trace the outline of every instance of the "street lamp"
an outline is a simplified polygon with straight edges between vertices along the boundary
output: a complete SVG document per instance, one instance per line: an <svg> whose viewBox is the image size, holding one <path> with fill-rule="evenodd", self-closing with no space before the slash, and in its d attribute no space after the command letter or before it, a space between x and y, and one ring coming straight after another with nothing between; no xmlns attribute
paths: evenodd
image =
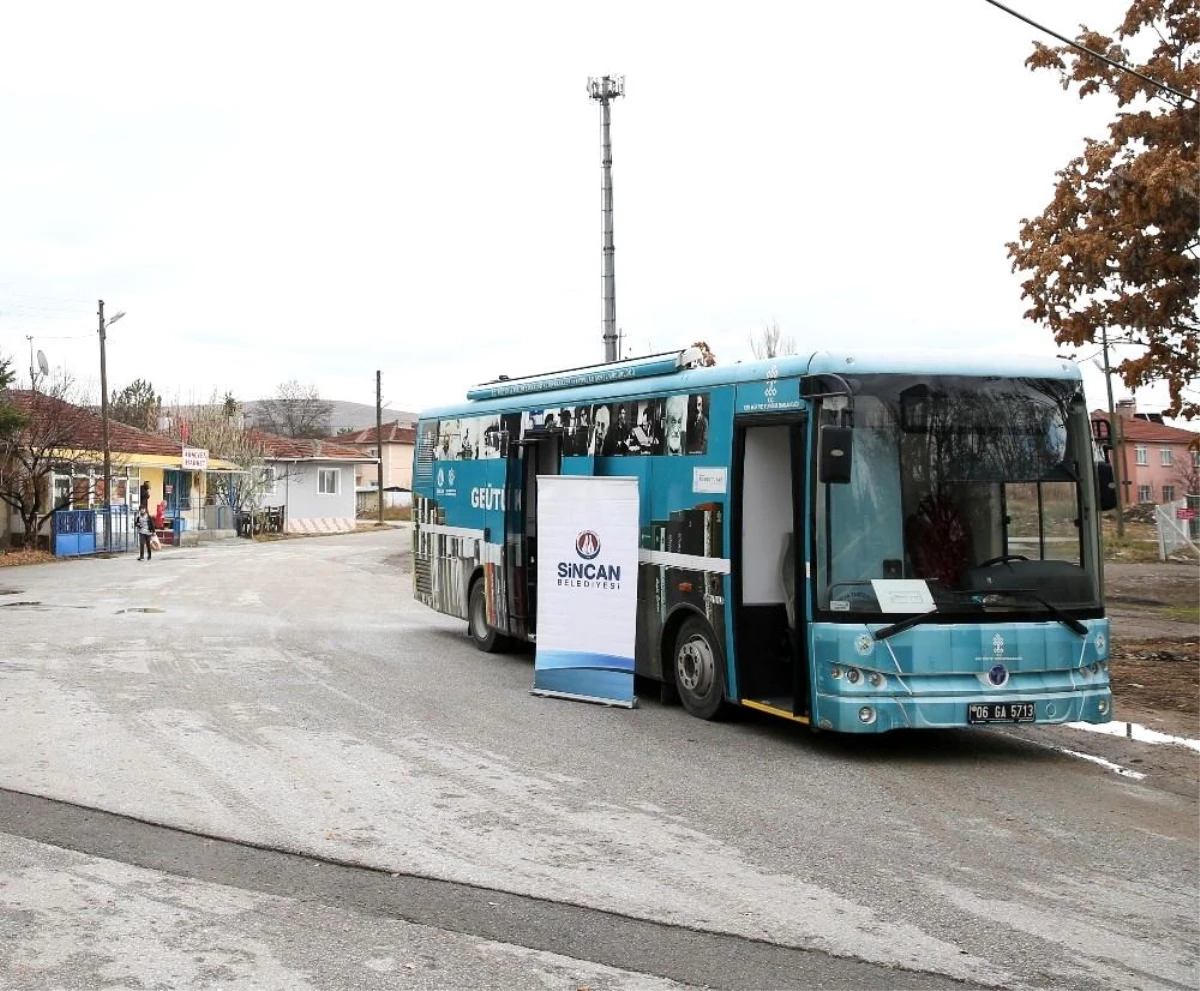
<svg viewBox="0 0 1200 991"><path fill-rule="evenodd" d="M99 300L98 305L100 353L101 403L104 486L105 550L111 551L112 536L111 517L111 460L109 438L108 400L106 369L106 329L125 315L124 311L119 311L106 320L104 316L104 300Z"/></svg>

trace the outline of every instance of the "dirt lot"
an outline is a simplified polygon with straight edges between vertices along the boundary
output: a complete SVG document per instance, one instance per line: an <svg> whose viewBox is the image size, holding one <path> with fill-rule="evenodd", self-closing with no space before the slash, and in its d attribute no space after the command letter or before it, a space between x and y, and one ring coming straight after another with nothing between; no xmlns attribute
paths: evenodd
<svg viewBox="0 0 1200 991"><path fill-rule="evenodd" d="M1194 564L1108 562L1105 569L1105 590L1111 626L1111 674L1114 696L1114 716L1117 720L1137 722L1165 732L1193 737L1200 736L1200 569Z"/></svg>

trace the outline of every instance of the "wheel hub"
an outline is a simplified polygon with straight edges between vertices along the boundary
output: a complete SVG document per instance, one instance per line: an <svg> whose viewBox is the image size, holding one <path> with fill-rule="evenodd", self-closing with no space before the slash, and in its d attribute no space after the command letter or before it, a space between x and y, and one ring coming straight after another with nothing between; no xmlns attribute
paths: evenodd
<svg viewBox="0 0 1200 991"><path fill-rule="evenodd" d="M693 637L681 645L677 653L677 676L682 687L694 694L700 696L706 695L712 683L715 671L715 666L712 652L708 645L702 638Z"/></svg>

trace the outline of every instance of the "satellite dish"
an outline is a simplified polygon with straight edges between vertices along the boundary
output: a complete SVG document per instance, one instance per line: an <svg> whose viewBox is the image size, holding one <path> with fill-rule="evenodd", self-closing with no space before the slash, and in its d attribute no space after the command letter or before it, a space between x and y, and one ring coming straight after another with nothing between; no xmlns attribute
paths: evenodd
<svg viewBox="0 0 1200 991"><path fill-rule="evenodd" d="M42 350L37 350L37 361L41 374L45 375L49 375L49 367L48 362L44 353Z"/></svg>

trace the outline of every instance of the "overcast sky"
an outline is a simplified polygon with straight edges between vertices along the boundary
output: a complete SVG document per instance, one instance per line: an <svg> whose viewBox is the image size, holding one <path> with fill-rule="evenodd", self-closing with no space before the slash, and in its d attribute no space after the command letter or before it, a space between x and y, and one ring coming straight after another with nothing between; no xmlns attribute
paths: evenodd
<svg viewBox="0 0 1200 991"><path fill-rule="evenodd" d="M316 384L326 398L374 402L374 369L383 369L385 401L406 410L455 401L480 380L601 361L599 108L585 94L588 75L624 74L628 96L613 105L617 319L632 354L708 341L722 363L750 358L747 334L773 320L804 349L829 346L983 348L1054 355L1050 333L1022 318L1024 306L1003 245L1049 201L1055 172L1080 150L1083 135L1101 135L1112 104L1063 92L1054 76L1023 67L1037 32L981 0L867 0L852 4L614 2L602 4L410 3L7 4L0 81L0 352L29 367L29 341L97 393L96 299L128 314L109 331L109 386L148 377L167 398L230 391L243 400L271 394L287 378ZM1073 37L1081 21L1108 32L1120 21L1127 0L1011 0L1017 9ZM1103 405L1103 377L1084 365L1090 403ZM1148 390L1138 399L1157 409L1166 391Z"/></svg>

